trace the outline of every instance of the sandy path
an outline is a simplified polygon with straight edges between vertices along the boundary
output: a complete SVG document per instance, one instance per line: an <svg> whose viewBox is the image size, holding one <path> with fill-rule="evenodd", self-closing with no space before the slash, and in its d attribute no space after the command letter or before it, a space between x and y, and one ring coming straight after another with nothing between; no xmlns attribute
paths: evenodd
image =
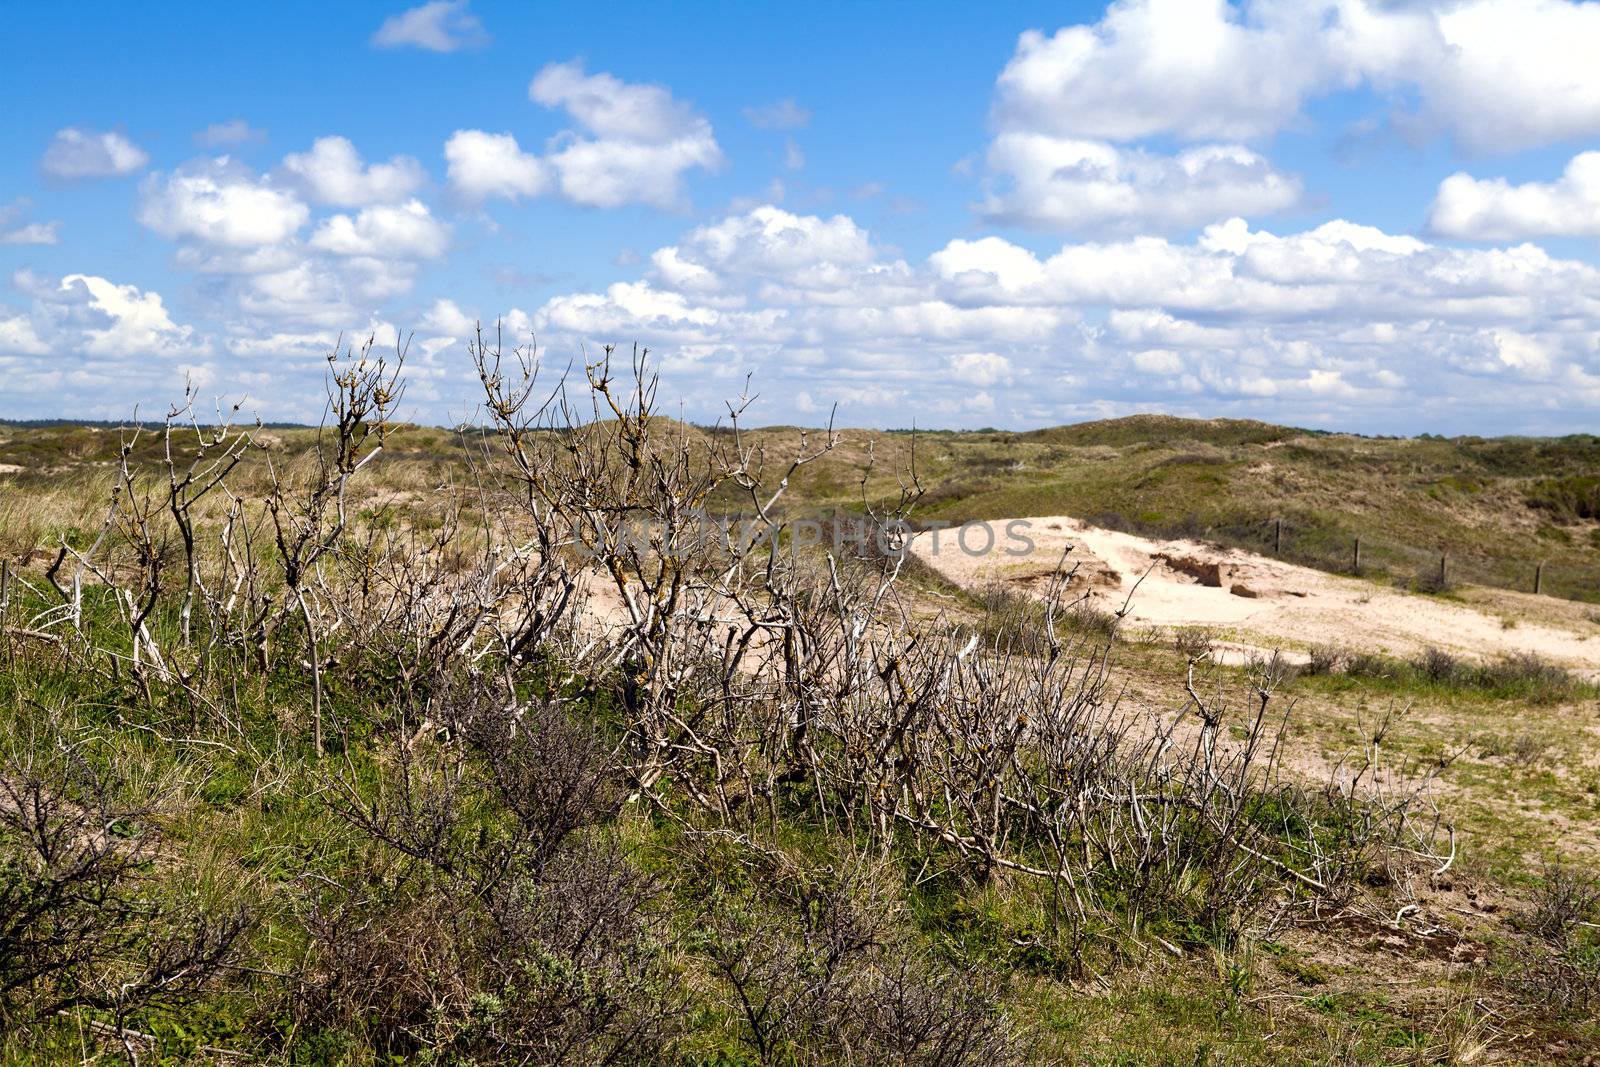
<svg viewBox="0 0 1600 1067"><path fill-rule="evenodd" d="M1135 623L1165 627L1202 626L1217 628L1243 650L1282 649L1291 656L1319 643L1334 644L1356 650L1408 656L1431 646L1486 659L1526 651L1594 677L1600 677L1600 629L1589 606L1550 598L1496 591L1466 590L1463 602L1410 594L1369 580L1342 577L1237 550L1191 541L1158 541L1092 526L1070 517L1038 517L1015 521L1034 546L1022 555L1023 541L1007 537L1007 520L994 520L995 549L985 553L965 552L951 530L918 534L911 551L958 584L972 588L999 580L1029 591L1042 591L1060 565L1079 565L1069 590L1106 609L1120 609L1132 593L1128 617ZM982 548L988 537L978 533L965 539L969 547Z"/></svg>

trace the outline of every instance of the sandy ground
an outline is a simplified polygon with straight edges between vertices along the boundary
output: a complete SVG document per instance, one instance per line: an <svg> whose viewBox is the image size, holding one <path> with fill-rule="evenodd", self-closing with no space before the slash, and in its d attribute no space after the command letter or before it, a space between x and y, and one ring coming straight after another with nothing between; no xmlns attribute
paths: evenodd
<svg viewBox="0 0 1600 1067"><path fill-rule="evenodd" d="M1212 627L1236 656L1280 649L1289 659L1303 659L1307 648L1325 643L1361 651L1409 655L1431 646L1490 660L1517 651L1533 653L1594 678L1600 678L1600 628L1589 605L1498 590L1464 589L1460 601L1411 594L1368 580L1334 575L1237 550L1191 541L1157 541L1096 527L1068 517L1037 517L1017 521L1034 546L1022 555L1023 541L1007 537L1007 520L994 520L995 548L988 552L965 552L952 531L927 532L917 536L911 551L957 584L975 588L998 580L1031 592L1043 592L1059 569L1077 568L1068 591L1106 609L1119 610L1127 603L1129 621L1137 625ZM966 538L967 547L981 550L988 537L978 532Z"/></svg>

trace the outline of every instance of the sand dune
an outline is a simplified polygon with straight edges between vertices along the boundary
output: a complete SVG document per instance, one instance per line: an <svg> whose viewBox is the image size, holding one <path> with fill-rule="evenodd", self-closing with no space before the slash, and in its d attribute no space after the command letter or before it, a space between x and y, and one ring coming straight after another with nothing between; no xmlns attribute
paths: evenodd
<svg viewBox="0 0 1600 1067"><path fill-rule="evenodd" d="M1008 519L990 523L999 536L996 550L978 555L964 552L950 532L919 534L911 550L954 582L973 588L996 580L1041 593L1058 570L1076 568L1069 590L1106 609L1121 609L1126 602L1131 623L1164 627L1201 626L1215 628L1237 653L1276 649L1298 659L1314 644L1332 643L1356 650L1408 656L1430 646L1484 659L1528 651L1593 677L1600 677L1600 626L1590 605L1498 590L1466 589L1458 600L1412 594L1368 579L1339 576L1238 550L1187 540L1159 541L1096 527L1068 517L1036 517L1020 520L1033 548L1020 555L1022 542L1004 538ZM987 539L974 537L967 542L977 546Z"/></svg>

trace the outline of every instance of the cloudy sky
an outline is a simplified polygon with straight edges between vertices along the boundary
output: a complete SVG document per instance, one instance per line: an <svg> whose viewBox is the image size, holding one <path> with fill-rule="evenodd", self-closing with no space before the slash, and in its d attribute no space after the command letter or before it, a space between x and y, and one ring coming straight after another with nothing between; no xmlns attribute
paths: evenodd
<svg viewBox="0 0 1600 1067"><path fill-rule="evenodd" d="M337 338L410 339L408 416L444 424L470 415L475 385L465 341L479 321L565 365L607 342L649 345L685 415L710 420L753 374L757 421L819 423L835 403L844 425L1030 427L1151 410L1389 433L1595 431L1600 399L1600 3L1562 0L1129 0L1100 4L551 7L436 0L425 4L0 5L0 417L113 417L164 410L186 380L270 418L315 419L326 352Z"/></svg>

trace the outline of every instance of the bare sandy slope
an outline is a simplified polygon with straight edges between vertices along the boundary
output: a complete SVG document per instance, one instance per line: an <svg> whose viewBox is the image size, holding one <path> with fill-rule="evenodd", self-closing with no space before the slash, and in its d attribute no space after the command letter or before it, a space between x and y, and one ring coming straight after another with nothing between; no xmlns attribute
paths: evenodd
<svg viewBox="0 0 1600 1067"><path fill-rule="evenodd" d="M1431 646L1484 659L1520 651L1531 652L1595 678L1600 676L1600 630L1590 605L1497 590L1466 589L1460 602L1408 593L1368 580L1338 576L1249 553L1191 541L1158 541L1095 527L1066 516L1020 519L1033 546L1026 554L1006 554L1024 548L1022 541L1007 538L1007 520L990 522L996 538L994 551L978 554L963 551L952 531L918 534L911 551L957 584L975 588L998 580L1026 591L1042 592L1059 569L1077 568L1068 590L1105 609L1120 610L1127 601L1129 621L1161 627L1213 627L1240 652L1275 649L1297 659L1312 645L1328 643L1355 650L1409 655ZM968 536L967 545L982 549L986 536Z"/></svg>

